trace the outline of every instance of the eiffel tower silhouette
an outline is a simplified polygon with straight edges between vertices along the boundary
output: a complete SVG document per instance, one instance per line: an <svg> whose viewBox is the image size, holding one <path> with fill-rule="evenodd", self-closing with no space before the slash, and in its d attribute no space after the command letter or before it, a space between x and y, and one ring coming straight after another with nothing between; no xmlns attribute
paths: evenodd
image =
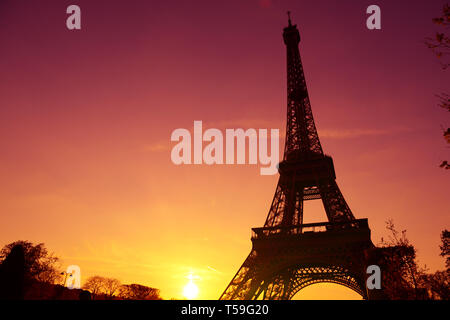
<svg viewBox="0 0 450 320"><path fill-rule="evenodd" d="M371 241L367 219L355 219L336 182L336 177L332 158L324 153L318 136L313 117L298 46L300 41L300 35L296 25L292 25L290 15L288 11L288 26L284 28L283 37L287 52L287 120L284 157L279 166L280 177L264 227L252 229L252 250L221 296L221 300L241 299L246 300L258 299L283 300L291 299L301 289L312 284L322 282L336 283L348 287L367 299L368 293L366 286L367 250L375 247ZM303 224L303 210L304 200L321 199L329 222Z"/></svg>

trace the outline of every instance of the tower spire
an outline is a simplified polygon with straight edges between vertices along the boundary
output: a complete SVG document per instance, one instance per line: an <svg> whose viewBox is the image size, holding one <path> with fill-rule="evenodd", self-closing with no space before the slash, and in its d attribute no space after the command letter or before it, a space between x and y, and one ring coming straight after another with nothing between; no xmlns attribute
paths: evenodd
<svg viewBox="0 0 450 320"><path fill-rule="evenodd" d="M290 14L292 12L288 11L287 12L288 18L288 22L290 28L292 26Z"/></svg>

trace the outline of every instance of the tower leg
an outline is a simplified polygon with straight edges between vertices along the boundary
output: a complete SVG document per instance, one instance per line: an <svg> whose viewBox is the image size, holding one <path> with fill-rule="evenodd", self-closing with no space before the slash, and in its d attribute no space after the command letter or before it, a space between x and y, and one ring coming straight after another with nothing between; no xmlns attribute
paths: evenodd
<svg viewBox="0 0 450 320"><path fill-rule="evenodd" d="M256 270L255 266L258 266L255 262L256 257L256 253L253 249L252 251L246 259L230 283L222 294L219 300L251 300L257 291L260 287L260 282L258 279Z"/></svg>
<svg viewBox="0 0 450 320"><path fill-rule="evenodd" d="M329 222L342 222L355 220L355 219L339 188L337 185L335 179L326 183L319 184L320 194Z"/></svg>

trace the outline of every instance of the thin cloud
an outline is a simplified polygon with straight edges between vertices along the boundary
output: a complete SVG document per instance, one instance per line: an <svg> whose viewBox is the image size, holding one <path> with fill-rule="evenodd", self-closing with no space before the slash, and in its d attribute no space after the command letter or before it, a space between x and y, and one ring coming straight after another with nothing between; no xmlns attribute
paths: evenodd
<svg viewBox="0 0 450 320"><path fill-rule="evenodd" d="M412 131L412 129L407 127L398 127L396 128L379 129L369 128L343 129L323 129L318 131L319 138L342 139L349 139L363 137L389 135L408 132ZM245 130L251 128L258 130L259 128L279 129L279 135L280 141L284 141L285 137L285 128L275 128L273 121L262 119L236 119L234 120L212 121L203 121L203 131L204 131L210 128L217 128L222 130L227 129L234 129L241 128ZM167 152L171 150L174 144L168 136L167 140L161 140L152 144L142 145L141 150L145 152ZM193 135L193 123L188 129Z"/></svg>
<svg viewBox="0 0 450 320"><path fill-rule="evenodd" d="M389 135L398 133L411 131L411 128L401 127L396 128L380 129L345 129L341 130L331 129L324 129L319 132L319 136L324 138L343 139L354 138L368 136L374 136Z"/></svg>
<svg viewBox="0 0 450 320"><path fill-rule="evenodd" d="M207 266L207 268L217 273L222 274L222 272L218 271L218 270L213 268L209 266Z"/></svg>
<svg viewBox="0 0 450 320"><path fill-rule="evenodd" d="M240 128L245 129L254 128L252 129L272 128L276 129L277 127L274 126L274 121L272 120L253 118L255 119L236 119L217 121L203 121L203 126L206 128L218 128L235 129ZM282 124L281 119L279 124Z"/></svg>
<svg viewBox="0 0 450 320"><path fill-rule="evenodd" d="M259 0L259 6L263 8L270 8L272 4L272 0Z"/></svg>
<svg viewBox="0 0 450 320"><path fill-rule="evenodd" d="M153 144L143 145L141 149L142 151L151 152L161 152L170 150L172 147L170 139L170 137L168 137L167 142L158 142Z"/></svg>

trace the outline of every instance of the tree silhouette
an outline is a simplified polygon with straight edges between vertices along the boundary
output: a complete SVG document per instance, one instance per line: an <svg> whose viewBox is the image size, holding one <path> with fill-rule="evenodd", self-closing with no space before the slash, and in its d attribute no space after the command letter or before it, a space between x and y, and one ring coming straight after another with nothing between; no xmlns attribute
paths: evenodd
<svg viewBox="0 0 450 320"><path fill-rule="evenodd" d="M392 220L386 221L386 228L391 232L387 239L382 238L379 251L378 263L382 271L384 289L383 289L388 299L424 299L424 289L421 285L421 280L424 273L424 269L420 268L416 260L416 250L406 237L406 229L399 233L396 229Z"/></svg>
<svg viewBox="0 0 450 320"><path fill-rule="evenodd" d="M83 289L89 290L92 294L94 298L99 295L104 295L107 299L112 299L119 290L121 284L119 280L114 278L109 278L96 275L91 277L87 279L83 287Z"/></svg>
<svg viewBox="0 0 450 320"><path fill-rule="evenodd" d="M119 295L122 299L131 300L162 300L159 293L159 289L157 289L137 284L132 284L128 285L122 285L119 290L120 294Z"/></svg>
<svg viewBox="0 0 450 320"><path fill-rule="evenodd" d="M450 300L450 233L447 229L441 232L441 238L442 244L440 247L441 251L440 255L446 259L446 270L438 271L433 274L425 274L422 279L424 284L431 299L435 299Z"/></svg>
<svg viewBox="0 0 450 320"><path fill-rule="evenodd" d="M391 233L387 240L382 239L381 243L381 247L376 249L376 260L382 271L383 283L383 291L387 299L400 299L404 300L421 299L439 299L446 300L450 299L450 269L448 265L449 255L450 233L445 229L441 234L442 245L440 247L442 256L447 258L447 270L437 272L430 274L426 272L425 268L420 267L416 260L416 250L406 237L406 231L398 232L391 219L387 223L387 228Z"/></svg>
<svg viewBox="0 0 450 320"><path fill-rule="evenodd" d="M92 276L88 278L83 286L83 289L90 291L92 295L92 299L95 299L95 296L104 293L104 284L105 278L100 276Z"/></svg>
<svg viewBox="0 0 450 320"><path fill-rule="evenodd" d="M449 68L450 64L446 59L450 54L450 36L441 30L436 33L434 38L427 38L425 42L428 47L432 50L441 61L441 65L443 69ZM443 8L442 16L432 19L433 23L440 27L448 30L450 26L450 8L449 4L445 4ZM447 108L450 108L450 106L447 100Z"/></svg>
<svg viewBox="0 0 450 320"><path fill-rule="evenodd" d="M449 281L450 277L449 270L445 270L443 271L437 271L432 274L426 274L422 276L421 280L427 292L430 299L434 299L449 300L450 298L450 285Z"/></svg>
<svg viewBox="0 0 450 320"><path fill-rule="evenodd" d="M14 247L19 245L23 248L24 256L25 281L28 283L33 280L53 284L57 281L59 281L61 276L58 270L59 264L59 260L53 253L49 253L44 244L42 243L35 245L28 241L19 240L11 243L4 246L0 252L0 260L3 261L10 253Z"/></svg>
<svg viewBox="0 0 450 320"><path fill-rule="evenodd" d="M0 265L0 300L9 299L17 300L24 298L24 288L25 266L25 257L23 247L20 245L15 245L11 250L8 255Z"/></svg>
<svg viewBox="0 0 450 320"><path fill-rule="evenodd" d="M450 55L450 37L446 32L450 27L450 7L447 3L443 9L442 16L432 19L433 23L444 29L444 31L440 31L436 32L435 37L426 39L425 43L436 55L440 61L441 65L443 69L447 69L450 65L448 58ZM450 112L450 95L447 93L442 93L436 96L440 99L439 105L443 108ZM450 144L450 128L447 128L443 133L445 140ZM450 169L450 165L449 161L445 160L439 166L446 169Z"/></svg>
<svg viewBox="0 0 450 320"><path fill-rule="evenodd" d="M448 230L444 230L443 232L442 230L441 237L442 244L440 247L441 251L440 255L445 258L446 258L446 267L448 271L450 268L450 233Z"/></svg>
<svg viewBox="0 0 450 320"><path fill-rule="evenodd" d="M117 292L118 292L121 285L120 281L118 279L110 278L104 278L103 283L103 288L104 292L109 298L113 298Z"/></svg>

